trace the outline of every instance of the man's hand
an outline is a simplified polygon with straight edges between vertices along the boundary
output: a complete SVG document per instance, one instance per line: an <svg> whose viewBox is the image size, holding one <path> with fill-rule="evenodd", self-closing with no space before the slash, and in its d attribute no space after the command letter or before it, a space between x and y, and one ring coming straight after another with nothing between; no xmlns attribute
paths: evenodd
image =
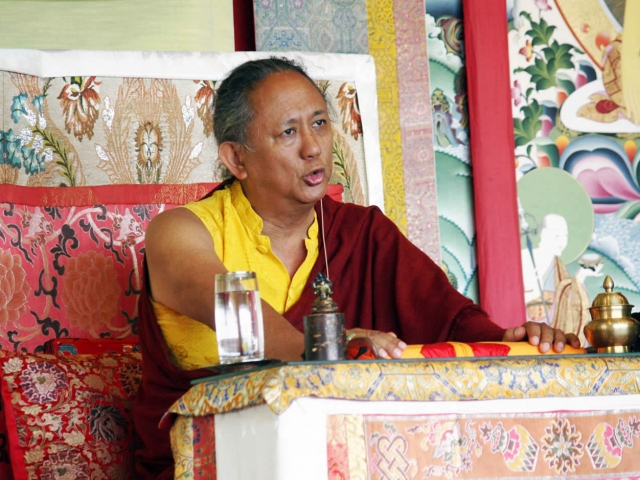
<svg viewBox="0 0 640 480"><path fill-rule="evenodd" d="M407 344L397 338L396 334L392 332L386 333L378 331L355 328L347 331L347 334L355 334L355 336L368 338L374 344L377 349L377 353L379 357L385 359L402 357L402 352L407 348Z"/></svg>
<svg viewBox="0 0 640 480"><path fill-rule="evenodd" d="M526 339L530 344L538 347L541 353L547 353L553 345L554 352L559 353L563 351L567 342L572 348L580 348L580 342L578 338L575 334L566 334L559 329L555 329L544 323L531 322L527 322L523 325L516 328L510 328L506 330L503 337L503 341L508 342L513 342L522 341Z"/></svg>

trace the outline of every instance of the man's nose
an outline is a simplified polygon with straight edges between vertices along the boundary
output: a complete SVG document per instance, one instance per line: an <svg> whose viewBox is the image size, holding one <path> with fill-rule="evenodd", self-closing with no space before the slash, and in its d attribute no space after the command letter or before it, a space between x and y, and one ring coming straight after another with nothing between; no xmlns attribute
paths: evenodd
<svg viewBox="0 0 640 480"><path fill-rule="evenodd" d="M310 128L303 128L301 132L301 153L303 158L315 158L321 153L321 149L320 145L319 140L316 133Z"/></svg>

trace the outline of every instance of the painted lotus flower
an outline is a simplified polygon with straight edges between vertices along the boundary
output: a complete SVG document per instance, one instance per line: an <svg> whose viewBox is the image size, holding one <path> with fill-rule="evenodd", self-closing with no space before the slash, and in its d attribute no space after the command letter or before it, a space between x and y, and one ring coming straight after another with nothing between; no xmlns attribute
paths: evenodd
<svg viewBox="0 0 640 480"><path fill-rule="evenodd" d="M362 133L362 128L361 117L359 109L356 90L354 86L347 82L344 82L341 86L336 96L341 111L342 119L342 124L344 132L349 133L356 141Z"/></svg>
<svg viewBox="0 0 640 480"><path fill-rule="evenodd" d="M100 82L96 82L96 76L90 77L71 77L70 83L66 84L58 97L62 107L65 120L65 128L67 132L72 134L81 141L85 135L90 139L92 138L94 125L99 115L99 105L100 99L98 89Z"/></svg>
<svg viewBox="0 0 640 480"><path fill-rule="evenodd" d="M524 96L522 92L521 86L517 79L516 81L515 79L513 87L511 89L511 97L513 101L515 106L519 106Z"/></svg>
<svg viewBox="0 0 640 480"><path fill-rule="evenodd" d="M559 166L575 177L583 186L591 198L595 213L602 214L618 212L618 215L627 218L635 218L640 208L640 152L636 153L633 161L629 162L629 157L623 146L612 139L603 136L591 135L576 139L565 148L560 158Z"/></svg>
<svg viewBox="0 0 640 480"><path fill-rule="evenodd" d="M525 46L520 49L519 53L524 56L527 61L530 61L533 56L533 47L532 43L528 38L525 43Z"/></svg>
<svg viewBox="0 0 640 480"><path fill-rule="evenodd" d="M535 2L534 2L537 8L542 11L547 11L551 10L551 6L548 4L548 0L535 0Z"/></svg>

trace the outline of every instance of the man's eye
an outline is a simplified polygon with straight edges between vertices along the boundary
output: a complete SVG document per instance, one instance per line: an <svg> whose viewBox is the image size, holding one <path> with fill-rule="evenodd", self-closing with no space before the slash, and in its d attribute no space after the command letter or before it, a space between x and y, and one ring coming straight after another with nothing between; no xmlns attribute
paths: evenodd
<svg viewBox="0 0 640 480"><path fill-rule="evenodd" d="M290 129L287 129L282 133L287 136L290 135L291 135L296 131L292 128L288 128Z"/></svg>
<svg viewBox="0 0 640 480"><path fill-rule="evenodd" d="M327 123L325 119L320 119L315 122L315 123L317 126L321 126L326 124Z"/></svg>

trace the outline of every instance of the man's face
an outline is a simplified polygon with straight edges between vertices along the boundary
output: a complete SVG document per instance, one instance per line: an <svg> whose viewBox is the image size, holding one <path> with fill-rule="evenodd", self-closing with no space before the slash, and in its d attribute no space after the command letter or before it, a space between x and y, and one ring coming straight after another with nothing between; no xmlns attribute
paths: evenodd
<svg viewBox="0 0 640 480"><path fill-rule="evenodd" d="M248 149L243 149L241 155L248 177L244 180L245 192L252 201L287 200L299 203L314 203L325 195L332 170L332 132L326 104L322 96L308 79L296 72L287 71L274 74L258 84L256 89L248 95L254 110L254 117L247 131Z"/></svg>

